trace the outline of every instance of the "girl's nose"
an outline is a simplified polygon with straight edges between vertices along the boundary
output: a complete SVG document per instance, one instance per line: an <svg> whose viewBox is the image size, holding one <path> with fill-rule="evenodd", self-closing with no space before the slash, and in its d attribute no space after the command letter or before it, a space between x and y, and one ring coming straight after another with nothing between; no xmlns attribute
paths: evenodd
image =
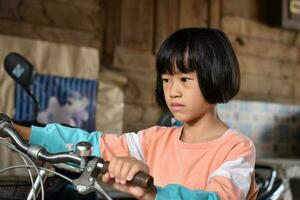
<svg viewBox="0 0 300 200"><path fill-rule="evenodd" d="M179 97L181 96L181 92L179 84L178 84L175 82L173 82L171 86L170 93L170 97L174 98Z"/></svg>

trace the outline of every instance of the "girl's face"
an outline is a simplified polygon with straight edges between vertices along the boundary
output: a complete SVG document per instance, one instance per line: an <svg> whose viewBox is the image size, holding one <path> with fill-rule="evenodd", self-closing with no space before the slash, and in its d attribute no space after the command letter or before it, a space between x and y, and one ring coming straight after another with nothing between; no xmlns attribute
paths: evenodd
<svg viewBox="0 0 300 200"><path fill-rule="evenodd" d="M192 122L196 122L214 106L206 102L201 92L197 78L196 71L191 73L185 73L165 74L162 75L163 87L164 95L167 105L169 109L177 120L187 123Z"/></svg>

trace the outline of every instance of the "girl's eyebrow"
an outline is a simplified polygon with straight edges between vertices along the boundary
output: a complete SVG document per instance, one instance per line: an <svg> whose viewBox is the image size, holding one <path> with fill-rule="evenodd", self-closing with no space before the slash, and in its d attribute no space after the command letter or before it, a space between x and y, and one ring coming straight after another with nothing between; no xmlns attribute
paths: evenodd
<svg viewBox="0 0 300 200"><path fill-rule="evenodd" d="M189 75L189 76L193 75L193 72L186 72L188 73L180 72L182 73L178 73L184 75Z"/></svg>

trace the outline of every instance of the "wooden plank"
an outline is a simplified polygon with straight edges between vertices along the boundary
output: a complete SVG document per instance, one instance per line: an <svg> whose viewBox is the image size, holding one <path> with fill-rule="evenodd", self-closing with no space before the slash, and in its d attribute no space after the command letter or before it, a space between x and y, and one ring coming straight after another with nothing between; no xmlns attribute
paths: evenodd
<svg viewBox="0 0 300 200"><path fill-rule="evenodd" d="M129 48L118 46L117 46L115 50L114 63L115 68L119 69L122 71L126 71L130 73L140 74L144 74L155 73L155 57L151 52L145 51L134 50Z"/></svg>
<svg viewBox="0 0 300 200"><path fill-rule="evenodd" d="M51 0L51 2L56 3L64 4L75 5L84 9L98 9L98 6L102 3L100 2L104 0L83 0L85 1L81 0ZM42 1L42 2L45 0L30 0L31 1ZM26 1L30 1L28 0L26 0Z"/></svg>
<svg viewBox="0 0 300 200"><path fill-rule="evenodd" d="M286 96L272 95L266 93L248 92L241 91L237 96L235 99L244 100L260 101L267 102L273 102L287 104L298 104L299 102L296 97L291 97L287 98Z"/></svg>
<svg viewBox="0 0 300 200"><path fill-rule="evenodd" d="M0 0L0 19L7 19L18 20L20 19L20 15L18 10L18 6L19 6L21 2L19 1L14 0L8 1L4 0Z"/></svg>
<svg viewBox="0 0 300 200"><path fill-rule="evenodd" d="M82 46L87 46L91 47L100 48L101 41L98 34L86 32L75 30L45 26L32 25L27 23L15 22L8 20L0 20L0 33L3 34L22 37L25 37L33 39L46 40L54 42Z"/></svg>
<svg viewBox="0 0 300 200"><path fill-rule="evenodd" d="M293 71L294 78L293 76L293 78L298 81L300 81L300 63L298 63L297 68L296 66L294 70L296 71Z"/></svg>
<svg viewBox="0 0 300 200"><path fill-rule="evenodd" d="M103 9L103 17L104 15L103 26L103 36L102 63L107 67L112 65L113 61L114 53L116 46L119 42L120 32L120 8L121 0L104 0L102 5Z"/></svg>
<svg viewBox="0 0 300 200"><path fill-rule="evenodd" d="M147 105L147 106L140 104L126 104L124 114L124 128L125 132L128 131L132 131L136 132L143 129L156 125L157 122L162 113L162 109L155 105Z"/></svg>
<svg viewBox="0 0 300 200"><path fill-rule="evenodd" d="M156 1L155 20L155 33L154 43L155 41L153 52L155 54L161 45L162 42L173 32L178 29L179 23L179 0L158 0L160 1Z"/></svg>
<svg viewBox="0 0 300 200"><path fill-rule="evenodd" d="M150 74L138 76L127 72L128 73L123 73L128 79L128 85L125 90L125 102L128 103L138 103L142 104L147 105L155 104L155 88L156 78L155 74L152 75Z"/></svg>
<svg viewBox="0 0 300 200"><path fill-rule="evenodd" d="M293 31L285 30L284 29L271 27L257 21L247 19L240 17L239 17L226 16L222 18L222 25L224 32L228 33L229 34L239 35L256 38L263 40L281 43L292 45L299 45L300 43L298 35L298 33Z"/></svg>
<svg viewBox="0 0 300 200"><path fill-rule="evenodd" d="M207 27L208 23L207 24L208 18L208 4L207 0L183 0L185 1L180 1L180 13L179 24L180 28L187 27ZM215 16L219 13L214 13ZM215 1L220 1L218 0L212 0Z"/></svg>
<svg viewBox="0 0 300 200"><path fill-rule="evenodd" d="M222 10L223 14L223 16L240 16L240 17L249 19L256 20L258 21L261 14L258 12L262 12L261 11L260 7L263 2L260 2L260 0L225 0L222 6L223 6Z"/></svg>
<svg viewBox="0 0 300 200"><path fill-rule="evenodd" d="M297 62L283 62L276 59L257 58L256 56L247 55L239 54L238 57L241 72L245 74L250 74L264 76L265 76L267 80L269 77L285 79L292 79L295 73L295 71L299 65Z"/></svg>
<svg viewBox="0 0 300 200"><path fill-rule="evenodd" d="M6 19L8 20L24 22L32 24L59 27L89 31L96 31L100 29L100 4L88 7L84 7L82 2L80 5L73 3L74 4L49 1L31 0L25 1L5 1L1 7L1 12L0 19Z"/></svg>
<svg viewBox="0 0 300 200"><path fill-rule="evenodd" d="M263 40L260 39L243 36L236 34L227 34L237 54L240 54L256 56L259 58L263 58L276 59L282 61L298 62L299 58L298 53L298 47L294 45L290 45L279 43L274 43L273 41Z"/></svg>
<svg viewBox="0 0 300 200"><path fill-rule="evenodd" d="M114 67L122 72L122 74L128 78L128 85L125 91L126 103L132 103L151 104L155 103L153 96L155 83L156 79L155 60L154 55L150 52L145 52L122 47L117 47L115 52L114 61Z"/></svg>
<svg viewBox="0 0 300 200"><path fill-rule="evenodd" d="M295 95L295 96L294 100L295 98L295 103L298 103L299 105L300 101L300 86L299 88L300 83L300 79L298 80L294 80L293 83Z"/></svg>
<svg viewBox="0 0 300 200"><path fill-rule="evenodd" d="M89 9L83 9L74 5L63 4L59 4L50 2L48 2L44 4L45 10L45 15L50 21L50 25L56 27L62 27L66 28L82 30L87 31L94 31L96 32L98 28L99 30L100 23L98 23L100 19L100 12L97 11L99 10L94 11Z"/></svg>
<svg viewBox="0 0 300 200"><path fill-rule="evenodd" d="M154 0L123 0L121 7L121 20L120 41L120 45L130 48L139 50L152 51L153 49L153 32L154 16L153 18L154 12Z"/></svg>
<svg viewBox="0 0 300 200"><path fill-rule="evenodd" d="M23 3L16 7L16 11L18 12L20 22L24 22L32 24L41 25L49 25L52 23L51 16L48 16L46 11L45 13L45 11L43 2L39 1L24 1ZM59 5L61 4L56 4Z"/></svg>
<svg viewBox="0 0 300 200"><path fill-rule="evenodd" d="M282 62L278 60L274 59L269 59L259 58L252 56L238 54L238 58L240 63L241 74L241 88L238 96L236 97L239 99L267 101L283 103L299 103L299 92L298 86L300 83L300 68L298 62Z"/></svg>
<svg viewBox="0 0 300 200"><path fill-rule="evenodd" d="M293 95L293 85L288 81L284 79L273 78L271 77L267 78L266 76L247 74L242 74L241 79L241 92L259 93L271 95L269 96L276 96L276 95L280 96L289 97Z"/></svg>
<svg viewBox="0 0 300 200"><path fill-rule="evenodd" d="M219 28L221 27L222 9L222 0L208 0L208 26L212 28ZM227 3L226 1L225 5Z"/></svg>

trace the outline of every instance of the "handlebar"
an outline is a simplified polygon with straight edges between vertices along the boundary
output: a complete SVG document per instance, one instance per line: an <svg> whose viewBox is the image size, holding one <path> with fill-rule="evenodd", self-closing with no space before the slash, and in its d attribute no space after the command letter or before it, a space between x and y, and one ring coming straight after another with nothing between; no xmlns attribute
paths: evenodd
<svg viewBox="0 0 300 200"><path fill-rule="evenodd" d="M68 163L66 162L77 164L79 165L82 161L83 158L79 157L75 154L70 154L69 152L59 153L50 153L44 148L40 146L36 145L28 145L24 140L18 133L13 126L9 118L5 115L0 113L0 137L9 137L12 141L12 142L16 147L18 149L24 153L34 158L39 161L47 162L52 164L63 163ZM138 172L133 178L130 182L131 183L142 187L147 188L153 187L153 177L146 173L142 172ZM96 165L97 172L96 176L98 176L100 173L103 174L107 172L109 163L108 161L104 161L102 158L98 158Z"/></svg>

